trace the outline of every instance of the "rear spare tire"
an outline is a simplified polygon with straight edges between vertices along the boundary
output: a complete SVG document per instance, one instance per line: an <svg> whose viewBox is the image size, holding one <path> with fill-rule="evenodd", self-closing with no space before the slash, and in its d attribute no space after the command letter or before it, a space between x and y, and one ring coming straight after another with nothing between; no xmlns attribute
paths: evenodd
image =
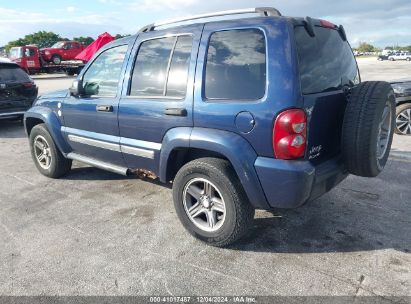
<svg viewBox="0 0 411 304"><path fill-rule="evenodd" d="M370 81L361 83L353 89L346 108L343 125L342 136L342 143L343 157L347 170L352 174L365 177L375 177L382 171L387 161L392 143L393 133L395 126L395 99L393 90L389 83L380 81Z"/></svg>

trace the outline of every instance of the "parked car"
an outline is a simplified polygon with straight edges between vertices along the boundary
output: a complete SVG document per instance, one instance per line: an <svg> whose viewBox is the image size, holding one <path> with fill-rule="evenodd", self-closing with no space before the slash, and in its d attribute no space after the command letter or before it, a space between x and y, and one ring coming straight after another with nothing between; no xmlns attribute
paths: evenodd
<svg viewBox="0 0 411 304"><path fill-rule="evenodd" d="M391 83L395 93L396 101L396 126L395 133L402 135L411 135L411 81L403 81L401 82L395 82Z"/></svg>
<svg viewBox="0 0 411 304"><path fill-rule="evenodd" d="M389 55L382 55L382 54L378 56L377 59L377 60L381 61L388 60Z"/></svg>
<svg viewBox="0 0 411 304"><path fill-rule="evenodd" d="M82 52L85 46L79 42L73 41L62 41L55 43L52 47L48 48L44 48L40 49L40 53L42 58L47 62L51 62L55 64L61 64L62 61L75 60L75 57L81 52Z"/></svg>
<svg viewBox="0 0 411 304"><path fill-rule="evenodd" d="M404 60L411 61L411 53L408 53L403 52L399 53L395 53L388 56L388 60L394 61L397 60Z"/></svg>
<svg viewBox="0 0 411 304"><path fill-rule="evenodd" d="M0 119L22 119L25 111L31 107L38 94L38 89L34 82L18 65L7 60L0 59Z"/></svg>
<svg viewBox="0 0 411 304"><path fill-rule="evenodd" d="M275 8L257 8L252 10L221 12L148 25L135 35L106 44L84 68L69 90L43 95L25 116L25 125L34 162L40 173L51 178L58 178L68 173L74 160L125 175L138 173L149 177L158 177L161 182L172 185L174 205L178 216L185 228L197 238L214 246L225 246L239 239L252 223L255 209L294 208L320 196L333 188L349 174L369 177L376 176L382 171L389 155L395 123L395 103L393 90L387 82L361 82L358 68L343 27L324 20L283 17ZM256 13L261 16L226 20L225 15ZM205 18L223 16L222 20L204 23ZM189 23L181 26L180 20Z"/></svg>

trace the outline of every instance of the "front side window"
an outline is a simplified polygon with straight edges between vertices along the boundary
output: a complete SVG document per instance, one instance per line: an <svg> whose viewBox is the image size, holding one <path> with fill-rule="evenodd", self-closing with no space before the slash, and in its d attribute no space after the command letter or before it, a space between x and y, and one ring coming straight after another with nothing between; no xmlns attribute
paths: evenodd
<svg viewBox="0 0 411 304"><path fill-rule="evenodd" d="M90 66L84 75L83 82L84 92L86 96L101 96L112 97L116 96L121 72L128 46L126 45L121 45L107 50L100 54L94 62Z"/></svg>
<svg viewBox="0 0 411 304"><path fill-rule="evenodd" d="M134 66L130 91L129 95L140 97L165 97L184 98L187 88L187 79L192 47L192 36L180 36L178 37L170 37L151 40L143 42L140 47Z"/></svg>
<svg viewBox="0 0 411 304"><path fill-rule="evenodd" d="M265 37L262 31L257 29L240 29L238 30L230 30L213 33L210 38L207 57L205 84L205 98L211 100L259 100L265 95L266 83L266 48Z"/></svg>

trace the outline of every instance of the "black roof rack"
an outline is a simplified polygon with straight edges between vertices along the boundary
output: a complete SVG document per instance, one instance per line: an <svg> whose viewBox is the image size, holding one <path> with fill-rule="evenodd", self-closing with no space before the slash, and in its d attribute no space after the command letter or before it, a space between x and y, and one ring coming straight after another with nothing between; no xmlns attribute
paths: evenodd
<svg viewBox="0 0 411 304"><path fill-rule="evenodd" d="M221 11L217 12L197 15L175 19L168 20L154 23L142 27L139 32L146 32L153 31L157 27L188 21L200 19L216 17L223 16L235 15L246 14L253 14L251 13L259 14L263 16L282 16L280 12L276 8L270 7L257 7L253 8L234 10Z"/></svg>

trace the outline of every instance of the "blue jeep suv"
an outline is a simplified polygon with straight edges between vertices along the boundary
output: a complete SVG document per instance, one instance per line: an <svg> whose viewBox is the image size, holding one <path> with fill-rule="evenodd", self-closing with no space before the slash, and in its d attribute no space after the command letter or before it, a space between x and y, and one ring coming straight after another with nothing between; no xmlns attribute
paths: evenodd
<svg viewBox="0 0 411 304"><path fill-rule="evenodd" d="M255 209L294 208L318 197L333 188L350 173L369 177L379 175L387 160L394 130L394 94L387 82L361 82L357 65L343 28L324 20L284 17L274 8L251 9L221 12L148 25L132 36L117 40L103 47L84 68L70 89L41 96L25 116L25 124L35 165L42 174L55 179L68 173L74 160L124 175L137 174L159 179L163 183L172 184L174 202L177 214L185 228L198 239L215 246L225 246L240 238L252 222Z"/></svg>

